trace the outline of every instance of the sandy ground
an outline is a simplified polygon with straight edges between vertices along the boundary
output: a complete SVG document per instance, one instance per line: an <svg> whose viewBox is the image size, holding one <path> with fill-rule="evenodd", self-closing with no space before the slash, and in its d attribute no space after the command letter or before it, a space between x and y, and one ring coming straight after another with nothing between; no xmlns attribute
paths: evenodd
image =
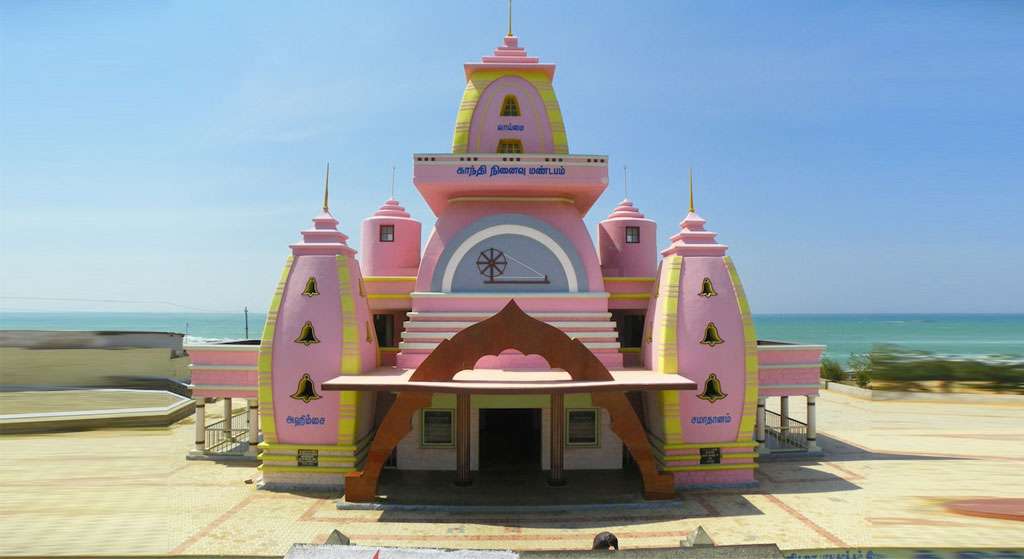
<svg viewBox="0 0 1024 559"><path fill-rule="evenodd" d="M573 513L453 514L336 510L333 496L262 492L249 483L257 474L253 466L184 461L194 433L191 417L169 428L116 430L0 437L0 554L232 554L283 555L293 542L321 542L336 527L358 544L510 549L588 548L594 533L608 528L628 547L673 547L699 524L720 544L775 542L784 549L855 546L1024 546L1024 522L952 514L943 506L951 500L979 497L1024 498L1024 403L1013 406L862 401L827 392L819 399L819 428L826 455L822 461L763 464L758 473L760 487L755 490L688 492L677 508ZM801 418L803 406L792 403L792 413Z"/></svg>

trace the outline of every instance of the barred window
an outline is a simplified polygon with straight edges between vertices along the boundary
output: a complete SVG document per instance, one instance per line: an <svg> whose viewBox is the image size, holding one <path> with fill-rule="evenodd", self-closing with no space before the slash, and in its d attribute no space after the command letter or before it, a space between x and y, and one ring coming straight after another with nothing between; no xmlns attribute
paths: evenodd
<svg viewBox="0 0 1024 559"><path fill-rule="evenodd" d="M432 409L426 409L422 411L422 421L421 446L428 447L449 447L454 445L454 410Z"/></svg>
<svg viewBox="0 0 1024 559"><path fill-rule="evenodd" d="M598 409L571 409L567 411L567 420L566 424L567 432L566 441L568 446L598 446Z"/></svg>
<svg viewBox="0 0 1024 559"><path fill-rule="evenodd" d="M388 224L386 225L380 225L379 238L380 242L393 242L395 237L394 225Z"/></svg>
<svg viewBox="0 0 1024 559"><path fill-rule="evenodd" d="M640 228L637 226L627 226L625 229L625 242L632 244L640 242Z"/></svg>

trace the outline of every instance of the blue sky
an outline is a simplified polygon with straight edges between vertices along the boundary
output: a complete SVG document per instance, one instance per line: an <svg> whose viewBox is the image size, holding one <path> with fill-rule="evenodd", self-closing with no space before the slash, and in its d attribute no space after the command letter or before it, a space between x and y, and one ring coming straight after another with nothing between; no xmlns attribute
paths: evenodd
<svg viewBox="0 0 1024 559"><path fill-rule="evenodd" d="M698 209L736 261L755 312L1024 312L1024 32L1024 4L1007 2L660 2L550 2L516 0L514 28L529 53L559 64L555 82L572 152L610 155L612 184L586 219L591 229L622 197L621 165L630 167L630 194L643 212L657 220L663 246L686 211L686 168L695 167ZM165 305L23 301L24 296L173 302L208 311L265 310L288 249L318 209L324 161L332 161L332 209L358 248L359 221L387 199L391 165L398 165L397 197L428 229L434 219L410 183L412 153L449 151L455 113L464 85L462 64L492 51L506 29L504 0L468 2L0 2L0 277L0 310L178 310Z"/></svg>

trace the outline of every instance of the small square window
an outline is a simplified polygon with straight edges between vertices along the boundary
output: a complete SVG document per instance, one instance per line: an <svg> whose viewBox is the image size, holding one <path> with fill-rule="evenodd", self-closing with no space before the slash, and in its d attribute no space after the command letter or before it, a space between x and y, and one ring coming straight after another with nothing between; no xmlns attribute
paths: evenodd
<svg viewBox="0 0 1024 559"><path fill-rule="evenodd" d="M380 227L379 238L380 242L393 242L395 237L394 225L381 225Z"/></svg>
<svg viewBox="0 0 1024 559"><path fill-rule="evenodd" d="M432 409L424 409L422 414L421 447L450 447L454 445L454 410Z"/></svg>
<svg viewBox="0 0 1024 559"><path fill-rule="evenodd" d="M634 244L640 242L640 228L637 226L627 226L625 229L625 237L626 243Z"/></svg>
<svg viewBox="0 0 1024 559"><path fill-rule="evenodd" d="M587 446L594 447L598 446L598 409L573 409L567 411L566 432L566 442L567 446Z"/></svg>

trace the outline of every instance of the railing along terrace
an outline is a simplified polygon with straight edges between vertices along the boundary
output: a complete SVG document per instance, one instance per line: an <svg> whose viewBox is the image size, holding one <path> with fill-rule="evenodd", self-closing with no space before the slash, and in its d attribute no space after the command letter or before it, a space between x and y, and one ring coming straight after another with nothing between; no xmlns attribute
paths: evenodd
<svg viewBox="0 0 1024 559"><path fill-rule="evenodd" d="M765 424L766 430L783 448L779 451L796 450L806 450L808 446L807 437L807 425L804 423L792 418L788 418L788 424L783 427L782 420L782 416L775 412L769 410L765 410Z"/></svg>
<svg viewBox="0 0 1024 559"><path fill-rule="evenodd" d="M215 422L206 426L205 445L204 449L207 453L216 454L242 454L246 451L249 441L249 433L246 410L241 410L228 418Z"/></svg>

